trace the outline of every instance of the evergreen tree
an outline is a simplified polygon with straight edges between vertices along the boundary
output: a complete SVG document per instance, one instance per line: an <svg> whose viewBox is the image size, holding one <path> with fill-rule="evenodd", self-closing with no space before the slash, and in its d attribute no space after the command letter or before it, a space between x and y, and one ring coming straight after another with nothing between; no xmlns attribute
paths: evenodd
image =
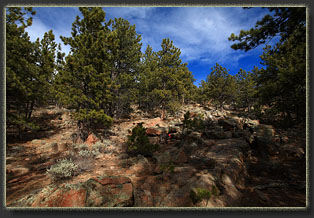
<svg viewBox="0 0 314 218"><path fill-rule="evenodd" d="M236 88L235 78L231 75L228 73L227 69L216 63L216 65L212 68L211 69L211 73L207 77L206 82L202 81L201 85L201 89L205 92L205 96L209 99L210 99L212 104L216 105L216 108L220 107L222 109L224 104L233 104L235 100L236 96L235 97L237 86Z"/></svg>
<svg viewBox="0 0 314 218"><path fill-rule="evenodd" d="M32 25L32 16L37 13L32 8L8 7L6 11L6 114L7 114L6 118L8 126L12 125L16 127L20 130L22 130L27 126L31 126L30 120L33 104L43 92L39 93L35 84L39 80L38 75L38 69L36 65L35 44L31 42L26 30L26 28Z"/></svg>
<svg viewBox="0 0 314 218"><path fill-rule="evenodd" d="M38 67L37 75L38 80L34 81L33 86L34 84L34 95L35 95L34 99L36 99L38 105L45 105L50 102L54 100L54 97L52 93L52 88L54 81L56 67L55 65L56 49L57 45L55 42L55 37L51 29L50 31L45 33L42 40L37 39L35 43L36 51L35 49L35 54L37 58L36 62ZM33 100L32 105L35 103Z"/></svg>
<svg viewBox="0 0 314 218"><path fill-rule="evenodd" d="M240 70L236 75L236 79L238 86L238 106L249 109L248 110L249 113L251 108L254 105L257 92L256 75L254 72L248 72L242 69L240 69ZM256 72L257 68L255 68Z"/></svg>
<svg viewBox="0 0 314 218"><path fill-rule="evenodd" d="M238 36L232 34L228 40L239 41L231 46L235 49L241 49L247 51L270 40L275 36L280 36L280 40L274 47L266 46L261 57L266 68L258 71L257 81L259 101L261 105L266 105L276 113L273 114L280 114L289 119L293 113L301 120L305 118L306 102L306 7L289 7L281 8L268 8L270 12L274 12L273 15L266 15L262 20L257 22L255 26L248 31L242 30Z"/></svg>
<svg viewBox="0 0 314 218"><path fill-rule="evenodd" d="M135 85L136 74L139 70L140 61L141 55L141 36L135 32L135 25L131 26L129 22L121 18L115 18L114 20L110 20L109 23L111 26L110 41L108 43L108 53L109 51L108 61L110 66L111 76L111 90L113 94L112 110L111 114L116 117L120 117L130 112L130 105L135 101L136 93L136 83Z"/></svg>
<svg viewBox="0 0 314 218"><path fill-rule="evenodd" d="M65 54L63 51L62 53L61 44L59 44L57 50L56 61L55 70L55 74L53 80L54 83L52 89L52 94L54 97L55 102L56 100L56 104L58 107L62 106L62 100L60 102L60 99L64 99L67 94L66 89L67 87L63 85L63 73L62 73L65 69Z"/></svg>
<svg viewBox="0 0 314 218"><path fill-rule="evenodd" d="M237 37L233 32L229 38L229 40L234 41L239 41L238 43L234 43L231 47L236 50L239 49L247 51L255 48L259 45L269 41L276 36L280 36L280 44L286 41L290 36L295 34L296 32L300 32L300 37L305 38L306 9L305 7L268 7L267 9L271 12L275 13L272 15L268 14L264 16L262 20L256 22L255 28L246 31L242 29Z"/></svg>
<svg viewBox="0 0 314 218"><path fill-rule="evenodd" d="M152 95L151 94L151 90L153 89L154 83L154 76L153 78L154 73L157 68L157 64L158 58L156 52L153 52L152 47L148 45L146 49L144 54L142 55L141 68L139 72L138 73L137 80L138 78L137 87L138 92L137 94L137 98L139 106L141 109L148 112L153 110L158 106L154 100Z"/></svg>
<svg viewBox="0 0 314 218"><path fill-rule="evenodd" d="M191 74L187 69L185 64L181 64L180 53L181 55L180 49L175 47L170 39L163 39L161 46L163 48L155 54L158 56L157 67L154 71L152 79L153 83L151 94L153 97L155 102L160 105L161 113L161 119L164 119L166 114L166 110L173 106L170 105L177 102L177 105L182 99L184 95L187 91L182 88L186 85L192 86L193 82L193 78Z"/></svg>
<svg viewBox="0 0 314 218"><path fill-rule="evenodd" d="M161 118L164 119L167 111L174 115L185 101L190 101L193 97L195 88L193 84L194 80L192 74L188 69L186 63L182 64L180 57L180 49L175 47L170 39L163 39L161 46L161 50L157 52L153 52L152 48L148 45L142 57L140 73L138 75L138 102L141 108L147 111L153 112L160 108L161 112Z"/></svg>
<svg viewBox="0 0 314 218"><path fill-rule="evenodd" d="M111 78L110 77L110 66L107 60L109 59L108 54L109 48L108 43L112 42L112 38L109 32L108 26L105 22L105 13L101 8L95 7L87 8L81 7L79 9L83 16L82 20L78 15L72 26L72 37L61 37L64 43L71 45L71 52L66 58L66 63L63 70L59 72L58 81L60 102L76 111L75 116L79 123L85 128L92 130L99 127L108 127L112 122L112 118L107 115L110 111L110 105L113 99L112 93L110 91Z"/></svg>
<svg viewBox="0 0 314 218"><path fill-rule="evenodd" d="M203 105L207 104L210 100L207 92L207 83L203 80L201 80L201 81L198 88L197 88L195 96L195 101Z"/></svg>

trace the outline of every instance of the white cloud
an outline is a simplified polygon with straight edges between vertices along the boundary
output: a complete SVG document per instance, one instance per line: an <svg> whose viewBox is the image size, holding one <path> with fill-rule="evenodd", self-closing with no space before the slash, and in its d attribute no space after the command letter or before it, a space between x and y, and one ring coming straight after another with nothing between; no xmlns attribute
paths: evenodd
<svg viewBox="0 0 314 218"><path fill-rule="evenodd" d="M115 16L116 18L121 17L122 17L125 19L145 19L149 13L154 9L150 7L105 7L104 10L109 16L112 15L118 15L120 16Z"/></svg>
<svg viewBox="0 0 314 218"><path fill-rule="evenodd" d="M202 65L212 66L217 62L222 65L226 63L233 66L237 66L240 59L251 54L257 54L257 50L251 52L236 51L230 48L232 42L228 41L228 37L233 33L238 34L241 29L248 29L254 26L257 20L261 19L267 11L257 9L243 10L242 8L212 7L178 7L170 8L148 7L105 7L106 17L107 22L110 18L121 17L129 21L131 25L135 24L137 33L142 34L142 51L144 52L148 44L156 51L161 50L161 42L163 38L169 38L173 41L175 46L181 49L181 57L184 62L195 63ZM42 38L44 33L52 29L56 37L56 42L61 43L60 36L70 36L71 30L71 25L74 20L76 15L81 15L77 8L72 8L72 10L61 9L56 10L52 9L44 9L49 12L46 17L41 19L35 16L33 25L28 30L31 39L34 40L38 37ZM67 53L70 51L70 47L62 45L63 51ZM258 51L261 55L261 47Z"/></svg>
<svg viewBox="0 0 314 218"><path fill-rule="evenodd" d="M254 9L244 11L242 8L228 8L206 7L194 7L188 8L182 7L166 9L160 8L137 8L127 7L125 8L112 8L107 9L107 13L111 16L116 17L122 17L129 20L131 24L136 24L137 32L141 33L143 46L142 51L146 50L147 44L151 45L155 51L160 50L160 45L163 38L169 38L174 41L174 45L181 49L181 58L186 62L199 60L203 62L206 61L215 63L232 62L236 62L242 57L249 53L241 53L230 48L232 42L228 41L228 37L233 33L238 34L241 29L249 29L262 17L262 13L255 14ZM238 52L240 55L233 55ZM207 57L203 59L201 57Z"/></svg>
<svg viewBox="0 0 314 218"><path fill-rule="evenodd" d="M71 29L64 28L63 26L60 26L60 28L52 28L49 26L43 23L39 18L35 16L33 19L33 23L32 26L28 27L26 31L27 31L31 41L35 41L38 39L36 38L42 39L44 35L44 33L49 31L52 29L55 36L55 41L57 44L61 43L62 51L66 53L67 55L70 51L70 46L65 46L60 38L60 36L70 36L71 30Z"/></svg>
<svg viewBox="0 0 314 218"><path fill-rule="evenodd" d="M41 38L40 39L44 36L44 33L49 31L51 29L42 22L38 19L35 18L34 17L32 26L29 27L25 30L27 31L29 36L30 36L31 41L36 41L37 38Z"/></svg>

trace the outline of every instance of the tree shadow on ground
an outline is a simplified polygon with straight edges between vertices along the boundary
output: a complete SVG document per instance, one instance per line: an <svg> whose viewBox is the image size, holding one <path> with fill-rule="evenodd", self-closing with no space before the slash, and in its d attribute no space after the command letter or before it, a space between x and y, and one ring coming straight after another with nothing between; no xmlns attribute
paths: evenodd
<svg viewBox="0 0 314 218"><path fill-rule="evenodd" d="M20 135L18 134L18 130L13 128L7 128L6 133L6 137L7 143L24 143L28 141L31 141L35 139L39 139L49 137L53 135L58 134L61 130L61 128L57 125L50 121L57 120L62 120L61 118L62 112L60 112L52 114L45 112L46 113L42 113L38 116L36 116L32 117L31 122L32 122L39 127L38 130L27 129L26 131L20 133Z"/></svg>

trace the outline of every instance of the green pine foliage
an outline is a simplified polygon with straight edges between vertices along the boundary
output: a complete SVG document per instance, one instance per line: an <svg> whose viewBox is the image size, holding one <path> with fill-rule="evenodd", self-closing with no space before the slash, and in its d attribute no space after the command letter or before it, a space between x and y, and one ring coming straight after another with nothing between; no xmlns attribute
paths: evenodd
<svg viewBox="0 0 314 218"><path fill-rule="evenodd" d="M217 197L219 195L219 191L217 187L214 185L212 185L211 189L197 188L192 188L192 190L190 192L190 196L194 204L203 200L206 200L206 205L208 205L208 201L213 197Z"/></svg>
<svg viewBox="0 0 314 218"><path fill-rule="evenodd" d="M153 152L157 151L158 149L158 145L154 145L150 143L148 137L146 133L146 127L145 129L140 122L137 126L132 129L132 134L129 136L128 137L127 146L128 144L128 153L132 155L136 155L140 154L146 156L151 156Z"/></svg>
<svg viewBox="0 0 314 218"><path fill-rule="evenodd" d="M306 111L306 7L278 7L267 9L274 14L267 15L261 20L256 23L255 27L246 31L242 29L239 35L231 34L229 40L238 42L231 46L235 50L239 49L247 51L253 49L259 45L268 41L277 36L281 37L279 41L276 45L272 46L267 45L264 49L264 53L261 56L262 64L266 67L256 71L256 75L258 103L260 107L266 106L267 110L271 112L271 119L278 115L285 119L292 120L293 115L296 119L295 121L301 121L305 119Z"/></svg>
<svg viewBox="0 0 314 218"><path fill-rule="evenodd" d="M51 88L53 81L55 60L54 62L56 45L54 41L54 36L52 31L45 33L42 40L37 39L37 42L31 42L26 29L32 25L32 18L36 13L32 8L8 7L6 11L6 94L7 126L17 128L20 133L28 129L36 129L36 126L31 119L34 108L45 105L51 97Z"/></svg>
<svg viewBox="0 0 314 218"><path fill-rule="evenodd" d="M237 85L234 76L230 75L226 68L223 67L217 63L216 64L212 69L211 67L211 73L207 76L206 83L205 81L201 81L201 85L200 89L201 95L200 97L201 101L209 101L217 107L223 108L224 103L225 104L234 104L235 99L236 97L237 89Z"/></svg>
<svg viewBox="0 0 314 218"><path fill-rule="evenodd" d="M238 86L237 101L238 99L237 104L238 108L247 108L249 113L251 110L252 106L256 103L257 93L256 71L259 69L255 68L256 69L252 71L254 72L248 72L242 69L235 75L237 84Z"/></svg>
<svg viewBox="0 0 314 218"><path fill-rule="evenodd" d="M148 46L142 59L142 69L139 75L139 103L140 107L149 110L157 110L160 106L161 112L161 118L164 119L167 111L173 113L174 108L179 109L178 104L182 104L192 99L194 87L193 83L194 81L192 74L188 69L186 63L182 64L180 57L180 49L175 47L170 39L163 39L161 46L161 50L157 52L153 52L151 47Z"/></svg>
<svg viewBox="0 0 314 218"><path fill-rule="evenodd" d="M219 195L219 191L217 187L214 185L212 185L211 189L197 188L192 188L192 190L190 192L190 196L194 204L203 200L206 200L206 205L208 205L208 201L213 197L217 197Z"/></svg>
<svg viewBox="0 0 314 218"><path fill-rule="evenodd" d="M110 114L110 106L114 99L113 93L110 92L111 79L110 76L110 68L108 60L108 44L112 39L112 35L105 21L105 12L100 8L95 7L93 8L79 8L83 16L82 20L77 16L72 26L72 37L61 37L64 43L71 46L71 52L65 59L65 65L59 71L56 85L58 97L61 104L67 107L75 110L75 118L82 123L85 127L94 129L100 126L107 127L112 123L112 118L107 114ZM59 54L60 58L60 62L62 62L62 54Z"/></svg>
<svg viewBox="0 0 314 218"><path fill-rule="evenodd" d="M121 18L115 18L114 20L110 20L108 24L111 30L109 34L108 49L108 62L111 81L110 88L113 98L110 108L110 114L115 117L121 117L127 115L131 110L130 108L131 104L135 102L136 98L136 75L139 70L140 65L141 51L141 37L135 30L135 25L131 25L128 21Z"/></svg>
<svg viewBox="0 0 314 218"><path fill-rule="evenodd" d="M205 121L203 116L201 115L197 115L192 119L189 111L188 111L184 114L184 118L182 122L182 134L181 132L182 137L184 137L189 134L194 130L195 131L204 131L206 127L206 121Z"/></svg>
<svg viewBox="0 0 314 218"><path fill-rule="evenodd" d="M61 46L56 44L52 30L45 33L43 37L31 42L26 28L32 25L32 18L36 13L31 7L7 7L6 12L6 117L7 126L17 128L20 132L29 129L39 129L32 121L33 110L54 103L73 110L75 119L88 129L109 128L112 124L114 118L128 117L132 111L132 104L138 104L140 109L165 119L168 113L175 115L183 104L197 102L205 105L209 103L221 108L226 104L235 106L239 109L247 109L249 113L259 110L272 117L288 118L289 120L304 121L306 113L306 30L305 19L306 11L304 7L267 8L272 15L267 15L249 30L242 30L239 35L231 34L229 40L235 42L231 48L248 51L277 36L281 38L275 46L266 46L261 57L263 68L246 71L242 69L234 76L230 75L228 70L217 63L212 69L206 80L202 80L198 88L193 84L195 80L186 63L182 63L181 52L170 39L162 39L160 51L155 51L148 45L144 53L141 52L141 35L136 32L136 27L123 18L116 18L106 21L106 14L101 7L80 7L81 19L78 15L72 25L71 37L61 37L63 42L72 48L67 57L62 51ZM138 126L129 142L129 152L151 154L155 148L149 144L143 128ZM200 117L191 118L185 114L184 125L186 129L202 129L203 121Z"/></svg>

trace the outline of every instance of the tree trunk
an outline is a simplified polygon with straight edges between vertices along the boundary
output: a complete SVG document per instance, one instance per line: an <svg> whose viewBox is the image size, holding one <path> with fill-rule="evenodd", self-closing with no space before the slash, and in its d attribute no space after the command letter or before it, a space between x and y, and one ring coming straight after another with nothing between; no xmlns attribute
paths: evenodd
<svg viewBox="0 0 314 218"><path fill-rule="evenodd" d="M34 106L34 101L32 101L30 107L27 119L30 119L31 117Z"/></svg>
<svg viewBox="0 0 314 218"><path fill-rule="evenodd" d="M162 103L162 107L161 116L161 120L164 120L165 118L165 105L166 104Z"/></svg>

